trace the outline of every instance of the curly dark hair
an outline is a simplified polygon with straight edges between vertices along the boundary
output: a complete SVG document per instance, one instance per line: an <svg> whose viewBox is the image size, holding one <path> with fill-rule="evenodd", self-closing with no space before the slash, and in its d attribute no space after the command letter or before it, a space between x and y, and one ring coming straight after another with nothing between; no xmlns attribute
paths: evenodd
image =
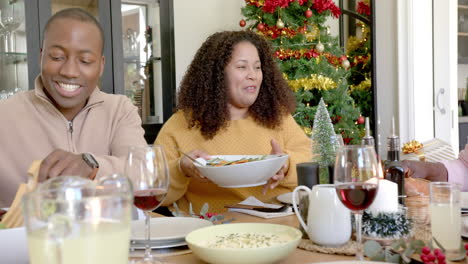
<svg viewBox="0 0 468 264"><path fill-rule="evenodd" d="M291 113L295 110L296 104L292 90L287 85L277 64L274 60L271 46L262 36L250 31L226 31L213 34L200 47L183 78L178 95L178 109L184 112L189 124L189 128L199 128L203 136L207 139L213 138L218 131L228 126L230 119L228 107L229 97L225 81L225 66L230 62L234 46L241 42L247 41L255 46L259 54L263 76L261 87L257 99L249 108L248 113L259 125L273 129L279 127L284 116Z"/></svg>

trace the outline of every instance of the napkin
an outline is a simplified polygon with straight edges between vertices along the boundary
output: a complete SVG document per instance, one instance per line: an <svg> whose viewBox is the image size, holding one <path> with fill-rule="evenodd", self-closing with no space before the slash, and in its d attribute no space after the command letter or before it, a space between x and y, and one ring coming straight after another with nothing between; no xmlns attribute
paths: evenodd
<svg viewBox="0 0 468 264"><path fill-rule="evenodd" d="M253 210L247 209L229 208L228 210L230 211L243 213L263 218L270 218L281 217L290 215L294 214L291 208L290 207L285 210L286 211L280 212L261 212ZM281 207L281 205L273 204L267 204L262 202L256 198L252 196L248 197L248 198L238 204L250 205L261 206L269 208L277 208Z"/></svg>

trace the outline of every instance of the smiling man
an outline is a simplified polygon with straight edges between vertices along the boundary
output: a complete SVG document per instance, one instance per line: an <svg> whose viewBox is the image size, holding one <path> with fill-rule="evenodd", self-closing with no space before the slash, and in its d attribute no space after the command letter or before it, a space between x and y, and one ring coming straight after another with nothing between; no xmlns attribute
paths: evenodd
<svg viewBox="0 0 468 264"><path fill-rule="evenodd" d="M34 90L17 94L9 99L0 101L0 162L0 207L10 206L19 184L27 181L27 169L34 160L42 160L39 177L41 181L62 175L74 175L93 179L97 176L115 173L122 173L128 146L133 145L146 145L139 115L136 108L127 97L120 95L113 95L102 92L97 85L104 69L105 59L103 55L104 39L102 28L94 17L81 9L72 8L60 11L50 18L44 29L41 56L41 74L36 78Z"/></svg>

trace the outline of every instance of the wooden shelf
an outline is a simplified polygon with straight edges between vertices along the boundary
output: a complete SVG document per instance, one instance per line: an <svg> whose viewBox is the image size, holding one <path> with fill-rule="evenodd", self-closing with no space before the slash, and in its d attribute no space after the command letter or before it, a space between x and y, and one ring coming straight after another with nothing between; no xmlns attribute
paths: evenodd
<svg viewBox="0 0 468 264"><path fill-rule="evenodd" d="M468 14L468 5L458 5L458 10L459 14Z"/></svg>

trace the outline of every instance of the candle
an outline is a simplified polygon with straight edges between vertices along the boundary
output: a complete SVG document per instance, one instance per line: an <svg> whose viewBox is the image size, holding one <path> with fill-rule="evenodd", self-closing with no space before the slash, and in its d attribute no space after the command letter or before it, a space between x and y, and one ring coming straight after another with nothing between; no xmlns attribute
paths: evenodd
<svg viewBox="0 0 468 264"><path fill-rule="evenodd" d="M374 201L368 209L373 215L375 215L380 212L389 213L394 213L398 211L398 187L396 183L384 179L380 179L379 184L378 191ZM376 181L376 179L372 179L368 181Z"/></svg>

